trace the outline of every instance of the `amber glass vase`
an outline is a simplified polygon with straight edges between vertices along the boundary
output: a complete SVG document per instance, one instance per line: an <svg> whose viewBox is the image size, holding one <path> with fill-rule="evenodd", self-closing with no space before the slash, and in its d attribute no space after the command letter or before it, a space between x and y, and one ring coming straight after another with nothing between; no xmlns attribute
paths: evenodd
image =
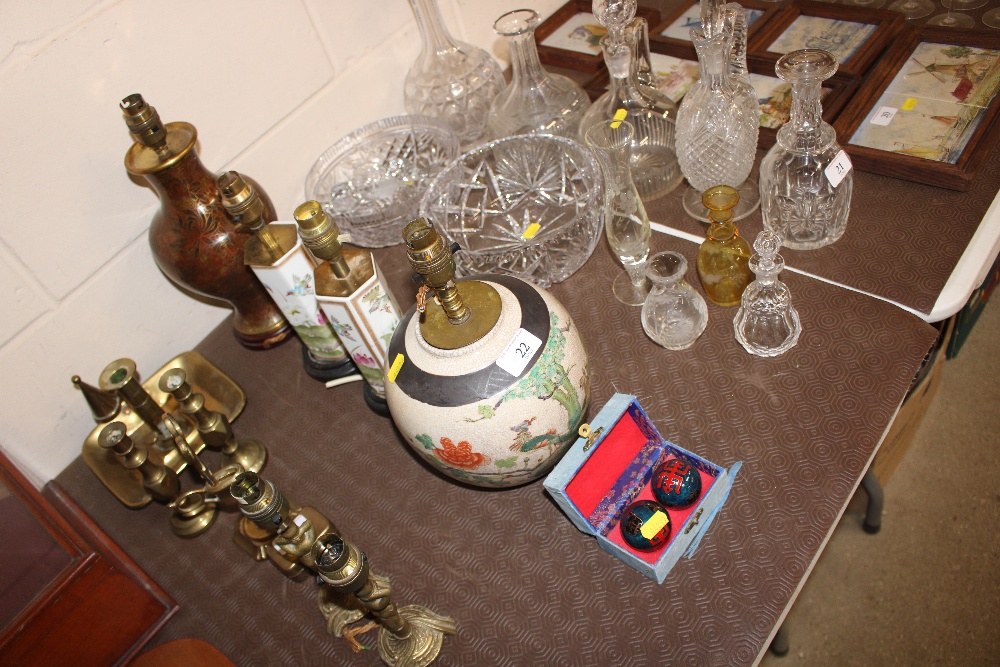
<svg viewBox="0 0 1000 667"><path fill-rule="evenodd" d="M122 107L129 127L136 141L126 154L125 165L129 173L144 177L159 195L161 207L154 215L149 228L149 241L155 261L168 278L183 289L202 296L227 302L234 310L232 324L236 338L244 346L254 349L266 349L286 340L292 335L292 329L249 268L244 265L243 250L252 233L233 222L224 208L215 176L203 166L195 149L197 131L192 124L179 122L162 125L154 110L143 102L141 96L134 95L123 100ZM273 206L263 191L254 183L264 203L268 222L276 219Z"/></svg>

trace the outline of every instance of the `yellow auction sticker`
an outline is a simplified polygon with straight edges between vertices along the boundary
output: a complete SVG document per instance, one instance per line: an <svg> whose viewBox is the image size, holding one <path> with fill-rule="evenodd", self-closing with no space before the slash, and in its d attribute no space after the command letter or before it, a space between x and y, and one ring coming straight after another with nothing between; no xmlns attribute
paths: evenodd
<svg viewBox="0 0 1000 667"><path fill-rule="evenodd" d="M904 110L912 110L917 104L918 100L915 98L907 98L901 107Z"/></svg>
<svg viewBox="0 0 1000 667"><path fill-rule="evenodd" d="M522 235L522 239L529 240L535 236L541 228L541 225L536 222L532 222L526 229Z"/></svg>
<svg viewBox="0 0 1000 667"><path fill-rule="evenodd" d="M645 539L650 540L656 536L659 531L665 527L669 521L668 515L661 511L657 511L652 517L642 525L640 532Z"/></svg>
<svg viewBox="0 0 1000 667"><path fill-rule="evenodd" d="M389 381L394 383L404 363L405 359L403 353L398 353L395 358L387 374L387 378Z"/></svg>
<svg viewBox="0 0 1000 667"><path fill-rule="evenodd" d="M621 123L627 116L627 110L623 108L619 108L615 113L613 117L615 122L612 122L610 126L612 129L619 127Z"/></svg>

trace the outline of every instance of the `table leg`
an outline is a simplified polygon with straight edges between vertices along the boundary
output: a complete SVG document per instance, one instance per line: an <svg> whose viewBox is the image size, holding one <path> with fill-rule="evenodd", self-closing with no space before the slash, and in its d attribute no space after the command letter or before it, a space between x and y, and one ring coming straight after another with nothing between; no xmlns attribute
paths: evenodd
<svg viewBox="0 0 1000 667"><path fill-rule="evenodd" d="M865 518L863 524L863 529L870 534L875 534L879 532L881 528L881 522L884 500L884 495L882 487L879 481L872 471L869 469L862 478L861 484L869 498Z"/></svg>
<svg viewBox="0 0 1000 667"><path fill-rule="evenodd" d="M779 628L772 641L770 646L770 650L776 657L783 657L789 653L789 644L788 633L785 625L779 626Z"/></svg>

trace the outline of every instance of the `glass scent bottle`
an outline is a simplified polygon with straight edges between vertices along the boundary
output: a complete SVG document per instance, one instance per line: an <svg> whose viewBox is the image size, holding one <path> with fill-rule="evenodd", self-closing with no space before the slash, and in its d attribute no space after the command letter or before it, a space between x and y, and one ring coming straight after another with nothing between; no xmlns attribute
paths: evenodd
<svg viewBox="0 0 1000 667"><path fill-rule="evenodd" d="M619 275L613 284L613 293L617 300L627 305L642 306L649 289L645 274L645 267L650 245L651 229L646 211L631 176L630 157L634 128L629 122L607 119L596 124L588 130L585 140L597 158L604 176L604 228L610 247L623 264L626 273Z"/></svg>
<svg viewBox="0 0 1000 667"><path fill-rule="evenodd" d="M492 101L504 87L505 83L501 68L494 58L484 49L456 40L450 35L442 20L436 0L409 0L420 31L422 46L420 54L407 73L404 85L404 102L407 113L428 115L442 119L450 125L463 147L468 148L485 139L485 123Z"/></svg>
<svg viewBox="0 0 1000 667"><path fill-rule="evenodd" d="M834 56L827 51L808 49L785 54L778 61L775 69L779 78L792 84L792 103L789 121L777 131L777 141L762 160L760 170L760 193L764 228L780 233L786 247L797 250L816 249L837 241L844 234L849 213L853 182L849 159L842 152L833 128L823 120L820 98L822 82L834 74L838 65Z"/></svg>
<svg viewBox="0 0 1000 667"><path fill-rule="evenodd" d="M512 80L493 101L487 121L487 133L492 140L514 135L544 133L576 139L581 119L590 105L589 98L581 86L567 77L547 72L541 65L533 32L541 22L538 13L529 9L521 9L502 14L494 24L496 32L507 39L511 57Z"/></svg>
<svg viewBox="0 0 1000 667"><path fill-rule="evenodd" d="M703 204L709 212L710 223L704 240L699 248L696 261L697 271L707 296L715 304L724 307L734 306L740 303L741 296L753 277L749 264L751 249L749 243L739 235L734 223L733 210L738 203L740 195L733 187L723 185L710 188L703 193Z"/></svg>
<svg viewBox="0 0 1000 667"><path fill-rule="evenodd" d="M701 192L721 183L739 189L749 176L755 158L759 125L759 113L751 113L755 101L746 88L735 83L731 71L733 35L731 21L724 21L725 28L709 38L702 29L692 29L690 34L698 56L701 77L685 95L678 112L676 148L681 169L693 191L687 191L684 196L684 209L696 219L707 220L707 214L701 206ZM742 206L734 212L737 220L755 209L758 199L755 186L745 193L741 190Z"/></svg>
<svg viewBox="0 0 1000 667"><path fill-rule="evenodd" d="M644 331L656 343L670 350L682 350L690 347L706 328L708 317L707 305L702 297L684 278L687 268L685 257L676 252L661 252L654 255L647 264L646 274L652 286L642 308L641 321Z"/></svg>
<svg viewBox="0 0 1000 667"><path fill-rule="evenodd" d="M792 305L789 289L777 277L784 267L784 261L778 253L782 241L779 235L767 229L759 233L754 243L755 252L750 261L750 267L757 277L743 293L740 307L734 319L735 337L750 354L765 357L779 356L796 344L802 330L798 314Z"/></svg>
<svg viewBox="0 0 1000 667"><path fill-rule="evenodd" d="M584 139L587 131L596 124L608 119L625 117L635 127L631 148L631 165L632 177L641 198L647 202L662 197L678 186L683 179L675 151L675 124L677 108L674 102L654 89L641 84L638 77L641 31L630 25L622 32L623 42L613 42L609 34L601 39L601 46L610 76L609 89L589 107L581 122L580 135Z"/></svg>

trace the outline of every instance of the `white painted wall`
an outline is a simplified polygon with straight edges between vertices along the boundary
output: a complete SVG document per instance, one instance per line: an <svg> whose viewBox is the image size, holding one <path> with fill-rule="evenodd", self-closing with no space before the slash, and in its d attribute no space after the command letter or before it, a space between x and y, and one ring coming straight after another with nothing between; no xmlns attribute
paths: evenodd
<svg viewBox="0 0 1000 667"><path fill-rule="evenodd" d="M150 374L175 354L193 347L229 313L187 298L168 282L153 263L146 238L148 222L159 205L154 191L130 181L122 162L131 142L117 106L122 97L140 92L165 121L191 121L199 130L201 160L214 173L236 168L262 183L285 220L303 197L303 177L318 154L332 142L365 123L404 112L401 87L406 70L419 51L419 36L407 0L210 0L1 0L0 7L0 345L0 447L38 485L54 477L79 454L82 441L94 424L87 406L69 380L74 373L94 385L107 362L124 355L135 360L141 373ZM523 6L520 0L438 0L453 36L486 48L503 60L506 49L492 31L492 21L503 12ZM563 4L563 0L537 0L529 4L546 17Z"/></svg>

